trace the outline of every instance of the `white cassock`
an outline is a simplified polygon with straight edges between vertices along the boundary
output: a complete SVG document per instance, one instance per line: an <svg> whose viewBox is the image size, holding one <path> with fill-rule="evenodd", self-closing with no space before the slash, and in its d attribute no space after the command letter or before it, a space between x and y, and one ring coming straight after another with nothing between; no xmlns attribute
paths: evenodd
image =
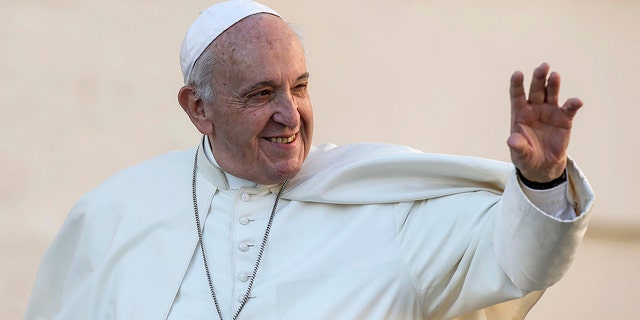
<svg viewBox="0 0 640 320"><path fill-rule="evenodd" d="M524 195L511 164L477 158L427 154L396 145L358 144L339 147L328 145L313 148L300 173L288 183L282 195L248 302L238 319L484 319L522 319L547 287L557 282L569 267L586 229L594 194L583 175L571 160L568 165L568 181L561 197L546 200L546 206L553 207L555 202L569 200L579 217L566 219L566 211L547 215ZM86 195L75 205L43 261L24 319L217 319L217 313L210 294L199 249L191 191L194 150L169 153L119 173ZM223 318L231 320L247 288L279 186L252 185L225 174L201 151L198 158L197 197L205 247Z"/></svg>

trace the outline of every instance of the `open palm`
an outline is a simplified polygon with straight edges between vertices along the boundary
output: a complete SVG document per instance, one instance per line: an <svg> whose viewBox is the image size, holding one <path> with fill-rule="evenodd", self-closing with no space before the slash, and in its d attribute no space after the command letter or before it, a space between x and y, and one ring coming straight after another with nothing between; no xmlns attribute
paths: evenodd
<svg viewBox="0 0 640 320"><path fill-rule="evenodd" d="M566 167L567 155L566 150L568 146L573 119L577 112L583 104L578 98L569 99L560 107L558 103L560 84L560 75L554 72L549 75L549 66L546 62L534 70L527 100L523 82L524 78L522 72L515 72L511 78L510 92L511 102L511 132L507 142L510 149L511 159L514 164L529 181L544 182L550 181L560 176Z"/></svg>

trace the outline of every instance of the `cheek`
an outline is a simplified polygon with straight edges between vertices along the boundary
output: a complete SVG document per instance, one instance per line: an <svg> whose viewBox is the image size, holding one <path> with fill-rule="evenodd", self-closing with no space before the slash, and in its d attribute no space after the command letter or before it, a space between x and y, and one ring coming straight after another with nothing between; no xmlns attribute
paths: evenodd
<svg viewBox="0 0 640 320"><path fill-rule="evenodd" d="M311 132L313 129L314 120L313 117L313 112L311 104L308 100L305 104L304 102L299 109L300 114L305 124L307 132Z"/></svg>
<svg viewBox="0 0 640 320"><path fill-rule="evenodd" d="M259 142L260 134L264 129L269 120L269 116L266 113L254 112L249 113L235 114L225 116L225 121L221 125L225 127L225 131L228 135L227 140L234 141L240 145L238 146L253 147Z"/></svg>
<svg viewBox="0 0 640 320"><path fill-rule="evenodd" d="M218 141L228 146L232 152L240 148L243 143L242 140L247 139L241 135L245 131L242 127L243 122L232 114L219 112L213 115L213 135L217 137Z"/></svg>

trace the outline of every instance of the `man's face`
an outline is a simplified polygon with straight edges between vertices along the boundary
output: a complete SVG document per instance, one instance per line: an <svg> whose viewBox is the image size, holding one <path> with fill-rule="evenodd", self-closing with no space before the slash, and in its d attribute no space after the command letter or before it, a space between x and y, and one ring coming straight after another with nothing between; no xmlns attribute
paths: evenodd
<svg viewBox="0 0 640 320"><path fill-rule="evenodd" d="M224 170L236 176L262 184L275 184L292 177L299 171L311 145L313 126L313 114L307 87L309 78L302 46L298 38L280 18L266 14L259 14L244 19L229 29L218 38L209 49L217 50L217 59L214 66L213 79L214 102L203 104L207 119L212 125L212 132L208 132L215 159Z"/></svg>

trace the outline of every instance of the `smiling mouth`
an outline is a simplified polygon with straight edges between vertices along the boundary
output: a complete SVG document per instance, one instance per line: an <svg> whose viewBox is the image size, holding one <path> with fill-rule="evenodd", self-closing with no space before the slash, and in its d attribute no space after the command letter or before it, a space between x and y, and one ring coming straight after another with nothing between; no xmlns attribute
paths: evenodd
<svg viewBox="0 0 640 320"><path fill-rule="evenodd" d="M289 137L276 137L266 138L271 142L276 143L287 144L291 143L296 137L296 134L293 135Z"/></svg>

